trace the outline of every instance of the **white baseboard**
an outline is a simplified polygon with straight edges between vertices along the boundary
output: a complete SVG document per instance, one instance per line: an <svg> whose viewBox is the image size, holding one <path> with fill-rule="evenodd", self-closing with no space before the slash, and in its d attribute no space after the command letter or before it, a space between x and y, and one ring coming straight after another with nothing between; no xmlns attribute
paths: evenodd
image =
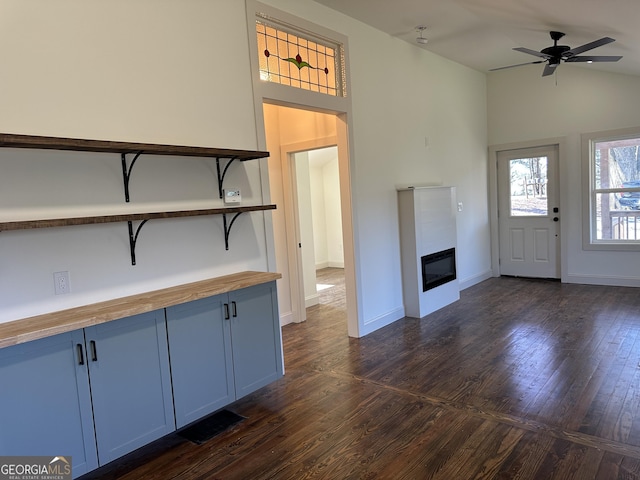
<svg viewBox="0 0 640 480"><path fill-rule="evenodd" d="M484 281L492 277L492 272L490 269L477 275L463 279L459 279L459 287L460 291L461 291Z"/></svg>
<svg viewBox="0 0 640 480"><path fill-rule="evenodd" d="M324 262L316 264L315 267L316 270L320 270L326 268L344 268L344 261L326 261L328 262Z"/></svg>
<svg viewBox="0 0 640 480"><path fill-rule="evenodd" d="M570 283L594 285L616 286L629 287L640 287L640 278L627 277L607 276L585 275L575 275L569 274L563 281L566 283Z"/></svg>
<svg viewBox="0 0 640 480"><path fill-rule="evenodd" d="M365 321L362 329L359 333L361 337L392 323L404 317L404 307L399 307L380 316Z"/></svg>
<svg viewBox="0 0 640 480"><path fill-rule="evenodd" d="M305 298L305 308L308 308L315 305L319 304L319 299L320 295L316 293L316 294L309 296Z"/></svg>
<svg viewBox="0 0 640 480"><path fill-rule="evenodd" d="M287 325L291 323L293 323L293 313L291 312L287 312L289 313L280 314L280 323L281 327Z"/></svg>

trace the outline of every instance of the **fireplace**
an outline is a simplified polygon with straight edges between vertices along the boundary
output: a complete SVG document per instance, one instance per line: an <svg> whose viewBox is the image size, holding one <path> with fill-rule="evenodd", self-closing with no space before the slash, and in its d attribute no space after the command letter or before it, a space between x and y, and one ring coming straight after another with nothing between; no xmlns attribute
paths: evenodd
<svg viewBox="0 0 640 480"><path fill-rule="evenodd" d="M455 187L439 187L418 187L401 190L398 193L404 311L407 317L421 318L459 300L459 283L457 279L456 267L457 234L456 217L457 213L456 204Z"/></svg>
<svg viewBox="0 0 640 480"><path fill-rule="evenodd" d="M422 274L423 292L427 291L456 279L455 247L442 251L427 255L421 257L422 269Z"/></svg>

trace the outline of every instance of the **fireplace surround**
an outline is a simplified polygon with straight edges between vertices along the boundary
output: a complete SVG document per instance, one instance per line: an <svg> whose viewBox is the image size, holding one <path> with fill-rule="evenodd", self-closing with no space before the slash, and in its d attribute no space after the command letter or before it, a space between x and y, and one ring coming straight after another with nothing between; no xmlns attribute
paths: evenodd
<svg viewBox="0 0 640 480"><path fill-rule="evenodd" d="M456 187L434 187L418 187L398 190L401 259L402 263L402 288L405 317L421 318L460 299L456 265L457 242L456 209Z"/></svg>

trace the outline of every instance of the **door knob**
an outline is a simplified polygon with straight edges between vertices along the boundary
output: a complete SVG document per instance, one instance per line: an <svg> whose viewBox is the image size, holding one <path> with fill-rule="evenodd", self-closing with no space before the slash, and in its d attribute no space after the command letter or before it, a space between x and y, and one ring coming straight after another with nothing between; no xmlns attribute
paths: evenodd
<svg viewBox="0 0 640 480"><path fill-rule="evenodd" d="M559 220L559 218L558 217L554 217L553 220L554 222L558 222Z"/></svg>

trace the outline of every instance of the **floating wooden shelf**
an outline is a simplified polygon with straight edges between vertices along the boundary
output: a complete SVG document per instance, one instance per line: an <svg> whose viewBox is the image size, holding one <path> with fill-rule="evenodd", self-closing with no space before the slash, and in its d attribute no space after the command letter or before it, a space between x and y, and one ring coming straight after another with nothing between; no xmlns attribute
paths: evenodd
<svg viewBox="0 0 640 480"><path fill-rule="evenodd" d="M52 137L9 134L0 134L0 148L19 148L112 153L121 154L125 193L125 200L129 202L129 181L132 169L138 158L142 155L162 155L200 157L216 158L219 197L222 198L224 177L230 165L237 160L242 161L253 160L268 157L270 153L263 151L241 150L186 146L123 142ZM135 156L131 164L127 167L126 154L134 154ZM226 159L226 164L221 166L221 159Z"/></svg>
<svg viewBox="0 0 640 480"><path fill-rule="evenodd" d="M16 148L111 153L120 154L121 158L124 186L125 201L129 202L129 187L131 172L137 160L143 155L163 155L216 158L217 178L219 197L223 197L223 181L229 167L235 160L244 161L269 157L269 152L198 147L107 141L38 136L7 134L0 133L0 148ZM152 219L186 217L208 215L222 215L224 223L225 249L229 249L229 233L234 222L240 213L275 209L276 205L258 205L179 211L109 215L8 222L0 223L0 231L31 229L118 222L128 222L132 266L135 265L135 247L140 230L147 221ZM128 166L126 155L133 153L134 157ZM133 225L134 221L140 222L134 234ZM227 214L234 214L231 220L227 222ZM227 161L221 165L221 160Z"/></svg>
<svg viewBox="0 0 640 480"><path fill-rule="evenodd" d="M131 221L142 221L154 219L199 216L238 213L254 211L271 210L275 209L277 205L258 205L254 206L227 207L207 209L161 212L141 213L80 217L24 221L6 222L0 223L0 231L20 230L68 226L108 223Z"/></svg>
<svg viewBox="0 0 640 480"><path fill-rule="evenodd" d="M26 148L110 153L127 154L134 154L184 156L219 158L233 158L242 161L262 158L270 156L268 152L200 147L122 142L38 136L7 134L0 133L0 147L7 148Z"/></svg>
<svg viewBox="0 0 640 480"><path fill-rule="evenodd" d="M135 250L139 233L148 220L209 215L222 215L224 224L225 250L229 250L229 236L233 223L240 214L246 212L271 210L276 209L276 205L264 205L233 207L226 207L207 209L161 212L139 213L98 216L20 221L0 223L0 231L23 230L32 229L82 225L121 222L128 222L130 251L132 265L136 264ZM134 234L133 224L134 220L140 222ZM234 214L231 220L227 222L227 214Z"/></svg>

